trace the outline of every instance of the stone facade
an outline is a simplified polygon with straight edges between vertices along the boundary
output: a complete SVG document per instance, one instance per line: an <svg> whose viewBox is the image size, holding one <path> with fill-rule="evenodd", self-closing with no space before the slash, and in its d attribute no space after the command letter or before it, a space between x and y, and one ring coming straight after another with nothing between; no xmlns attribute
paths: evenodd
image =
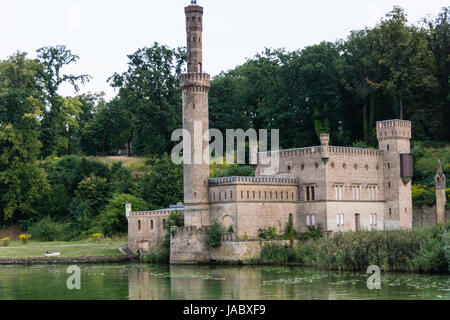
<svg viewBox="0 0 450 320"><path fill-rule="evenodd" d="M258 238L258 230L274 226L280 234L291 221L298 232L307 231L309 226L320 224L327 233L343 231L405 229L412 228L413 213L411 192L412 158L410 152L411 122L404 120L377 121L376 127L379 150L331 146L328 133L320 136L321 146L258 153L258 164L255 169L255 177L233 177L218 179L209 179L209 164L192 159L191 164L184 164L184 228L179 228L171 238L171 263L195 263L208 261L211 257L205 242L207 228L215 218L227 229L232 229L237 237ZM208 94L210 86L210 77L202 71L202 54L203 8L195 4L185 7L187 39L187 57L188 73L180 76L183 104L183 126L190 134L192 141L198 136L203 136L208 128ZM168 217L168 212L157 212L146 214L133 213L130 219L130 247L134 249L146 246L145 241L160 238L162 234L148 229L149 220L153 219L159 223ZM265 167L260 160L269 156L278 156L280 167L277 174L262 177ZM208 141L201 140L201 146L191 143L191 156L201 147L208 152ZM136 219L141 219L143 228L138 231ZM235 245L234 257L240 254L239 245Z"/></svg>
<svg viewBox="0 0 450 320"><path fill-rule="evenodd" d="M169 209L161 210L138 212L132 212L131 204L126 204L126 215L128 222L128 247L131 252L139 254L147 252L161 241L166 236L165 224L167 220L172 212L177 212L184 213L184 208L179 205Z"/></svg>

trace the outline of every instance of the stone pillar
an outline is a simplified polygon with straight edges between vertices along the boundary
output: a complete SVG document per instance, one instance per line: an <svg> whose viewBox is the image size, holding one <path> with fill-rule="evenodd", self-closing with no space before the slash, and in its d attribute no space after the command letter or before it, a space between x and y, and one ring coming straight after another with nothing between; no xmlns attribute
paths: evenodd
<svg viewBox="0 0 450 320"><path fill-rule="evenodd" d="M435 178L436 200L437 219L437 223L441 223L446 224L446 217L445 208L447 200L446 197L446 178L444 173L442 167L440 160L438 160L437 170Z"/></svg>
<svg viewBox="0 0 450 320"><path fill-rule="evenodd" d="M183 128L187 130L190 134L191 140L191 159L190 163L184 163L184 203L185 207L184 218L185 226L193 226L198 227L209 226L209 199L208 194L209 172L209 139L206 135L209 128L208 95L210 87L210 76L202 72L202 39L203 7L196 5L193 1L193 4L185 8L186 20L187 42L187 69L188 73L181 75L180 84L182 92L183 118ZM205 160L203 155L207 155Z"/></svg>

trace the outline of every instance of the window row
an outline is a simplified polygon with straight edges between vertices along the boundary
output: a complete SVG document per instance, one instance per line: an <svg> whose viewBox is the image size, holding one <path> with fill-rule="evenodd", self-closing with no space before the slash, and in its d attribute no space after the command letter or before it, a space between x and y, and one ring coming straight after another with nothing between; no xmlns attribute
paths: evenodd
<svg viewBox="0 0 450 320"><path fill-rule="evenodd" d="M154 220L151 219L149 222L149 226L150 230L154 230L156 225L154 221ZM142 231L142 225L143 225L141 220L138 220L137 223L137 227L139 232ZM166 220L164 219L163 218L162 223L163 229L165 229L166 225ZM146 220L143 221L146 222Z"/></svg>
<svg viewBox="0 0 450 320"><path fill-rule="evenodd" d="M334 190L335 200L344 200L344 185L339 184L334 186ZM357 201L361 200L361 189L362 189L360 185L354 185L350 188L352 188L352 200ZM368 195L368 200L373 201L377 200L377 187L375 186L368 186L367 189Z"/></svg>

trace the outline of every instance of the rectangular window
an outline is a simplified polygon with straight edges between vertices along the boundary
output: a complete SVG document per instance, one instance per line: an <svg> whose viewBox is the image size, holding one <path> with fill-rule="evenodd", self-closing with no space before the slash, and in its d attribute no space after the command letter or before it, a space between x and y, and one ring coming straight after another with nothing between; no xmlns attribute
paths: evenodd
<svg viewBox="0 0 450 320"><path fill-rule="evenodd" d="M335 200L343 200L343 185L335 185L334 190L335 188Z"/></svg>
<svg viewBox="0 0 450 320"><path fill-rule="evenodd" d="M360 186L353 186L352 188L353 200L355 201L359 201L360 199Z"/></svg>
<svg viewBox="0 0 450 320"><path fill-rule="evenodd" d="M338 213L336 217L336 222L338 227L341 226L345 225L344 224L344 214Z"/></svg>
<svg viewBox="0 0 450 320"><path fill-rule="evenodd" d="M313 186L306 186L305 191L305 200L308 201L314 201L315 199L315 187Z"/></svg>

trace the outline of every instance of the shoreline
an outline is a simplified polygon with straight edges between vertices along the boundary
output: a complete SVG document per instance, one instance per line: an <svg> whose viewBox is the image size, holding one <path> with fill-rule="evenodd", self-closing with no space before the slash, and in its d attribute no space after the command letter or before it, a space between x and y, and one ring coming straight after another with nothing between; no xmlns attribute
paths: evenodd
<svg viewBox="0 0 450 320"><path fill-rule="evenodd" d="M17 258L10 258L0 257L0 265L24 265L53 264L92 264L115 263L120 263L132 261L136 258L129 255L105 255L103 256L90 256L68 257L39 257Z"/></svg>

